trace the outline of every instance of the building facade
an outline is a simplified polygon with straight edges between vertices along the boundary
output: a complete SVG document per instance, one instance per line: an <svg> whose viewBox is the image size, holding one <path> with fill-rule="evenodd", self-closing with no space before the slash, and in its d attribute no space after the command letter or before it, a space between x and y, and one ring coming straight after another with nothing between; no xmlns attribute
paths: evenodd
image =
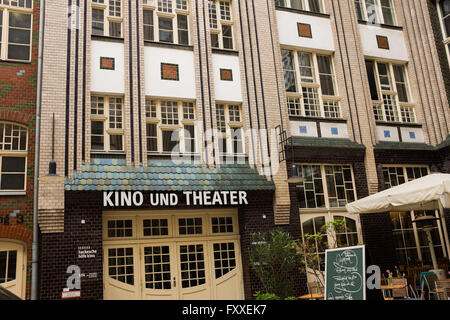
<svg viewBox="0 0 450 320"><path fill-rule="evenodd" d="M41 142L39 193L39 223L41 235L40 298L60 299L72 270L80 268L82 299L249 299L262 287L249 266L247 249L252 245L251 234L281 227L297 238L318 231L327 222L344 216L347 230L336 236L349 245L366 244L371 260L383 268L429 262L430 257L419 230L410 223L423 212L388 213L358 217L345 212L345 204L434 171L449 172L449 146L450 120L445 38L446 1L439 7L435 1L365 0L354 1L320 0L132 0L48 1L45 23ZM441 260L449 257L449 211L435 225L435 250ZM295 280L297 294L305 293L312 276L299 272ZM304 182L289 183L293 170Z"/></svg>
<svg viewBox="0 0 450 320"><path fill-rule="evenodd" d="M0 164L0 285L8 289L16 295L23 299L30 298L31 291L31 267L33 232L33 210L34 188L36 100L38 43L39 35L39 1L5 1L0 1Z"/></svg>

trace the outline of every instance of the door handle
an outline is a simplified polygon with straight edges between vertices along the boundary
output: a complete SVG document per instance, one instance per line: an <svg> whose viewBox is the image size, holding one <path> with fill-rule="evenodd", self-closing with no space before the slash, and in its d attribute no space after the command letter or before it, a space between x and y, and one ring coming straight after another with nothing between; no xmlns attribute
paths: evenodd
<svg viewBox="0 0 450 320"><path fill-rule="evenodd" d="M176 277L173 277L173 286L175 289L176 285Z"/></svg>

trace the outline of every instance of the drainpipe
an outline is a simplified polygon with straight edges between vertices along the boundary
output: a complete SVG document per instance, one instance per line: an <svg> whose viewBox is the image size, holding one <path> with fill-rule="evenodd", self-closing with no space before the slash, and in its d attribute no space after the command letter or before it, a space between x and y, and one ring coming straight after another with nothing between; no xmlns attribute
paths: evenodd
<svg viewBox="0 0 450 320"><path fill-rule="evenodd" d="M43 49L44 28L45 10L45 0L40 0L40 11L39 34L38 71L37 80L37 92L36 115L35 152L35 162L34 185L33 216L33 232L32 255L32 266L31 289L31 300L37 300L38 286L38 263L39 257L38 250L39 246L38 217L38 191L39 167L40 163L39 158L40 134L41 107L42 95L42 71Z"/></svg>

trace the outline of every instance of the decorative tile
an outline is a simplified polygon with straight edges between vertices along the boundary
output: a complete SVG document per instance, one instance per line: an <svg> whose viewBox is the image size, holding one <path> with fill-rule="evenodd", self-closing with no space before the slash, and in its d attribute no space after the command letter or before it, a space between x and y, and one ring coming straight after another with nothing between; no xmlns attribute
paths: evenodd
<svg viewBox="0 0 450 320"><path fill-rule="evenodd" d="M233 81L233 73L231 69L220 69L220 79L223 81Z"/></svg>
<svg viewBox="0 0 450 320"><path fill-rule="evenodd" d="M100 69L111 70L115 70L115 58L107 57L100 57Z"/></svg>
<svg viewBox="0 0 450 320"><path fill-rule="evenodd" d="M310 24L298 23L297 22L298 32L299 37L313 38L312 37L312 33L311 26Z"/></svg>
<svg viewBox="0 0 450 320"><path fill-rule="evenodd" d="M390 50L389 43L388 37L384 36L377 35L377 40L378 48L383 49Z"/></svg>
<svg viewBox="0 0 450 320"><path fill-rule="evenodd" d="M164 80L168 80L179 81L179 68L178 64L161 63L161 79Z"/></svg>

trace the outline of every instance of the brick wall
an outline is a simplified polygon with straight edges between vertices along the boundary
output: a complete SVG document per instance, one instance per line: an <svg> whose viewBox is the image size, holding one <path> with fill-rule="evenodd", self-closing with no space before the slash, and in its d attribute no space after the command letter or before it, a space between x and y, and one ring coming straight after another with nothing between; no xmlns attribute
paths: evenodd
<svg viewBox="0 0 450 320"><path fill-rule="evenodd" d="M12 122L16 124L24 126L28 128L28 134L26 180L26 195L8 196L0 195L0 239L11 239L21 241L26 247L27 258L26 275L26 299L30 299L31 289L31 265L32 255L31 255L33 232L32 233L33 223L34 175L35 155L35 127L37 72L37 67L39 32L39 3L34 1L32 34L31 63L0 61L0 121Z"/></svg>

